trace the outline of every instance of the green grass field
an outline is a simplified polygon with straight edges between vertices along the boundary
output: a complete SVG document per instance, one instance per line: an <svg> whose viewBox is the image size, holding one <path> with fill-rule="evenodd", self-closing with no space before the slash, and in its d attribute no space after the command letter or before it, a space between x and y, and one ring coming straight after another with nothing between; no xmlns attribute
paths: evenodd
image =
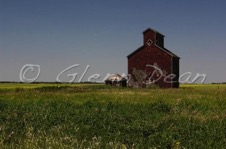
<svg viewBox="0 0 226 149"><path fill-rule="evenodd" d="M139 149L143 148L148 149L172 148L176 149L191 148L205 148L221 149L226 148L226 85L183 85L178 89L142 89L120 88L112 87L98 84L11 84L2 83L0 86L0 149L9 148L29 149L38 148L81 148L100 149L104 148L123 149L130 149L134 148Z"/></svg>

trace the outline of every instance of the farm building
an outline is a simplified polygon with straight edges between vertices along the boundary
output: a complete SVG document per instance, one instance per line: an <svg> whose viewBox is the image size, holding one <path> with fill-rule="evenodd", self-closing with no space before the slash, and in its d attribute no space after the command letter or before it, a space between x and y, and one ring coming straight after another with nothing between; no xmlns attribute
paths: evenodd
<svg viewBox="0 0 226 149"><path fill-rule="evenodd" d="M108 85L117 86L126 87L127 85L127 80L125 78L118 74L114 74L110 76L105 80L105 84Z"/></svg>
<svg viewBox="0 0 226 149"><path fill-rule="evenodd" d="M146 87L146 86L155 84L157 86L161 88L178 88L179 86L179 57L164 47L164 35L154 29L148 28L143 33L143 45L127 56L128 60L128 73L130 76L130 78L128 82L128 86L137 86Z"/></svg>

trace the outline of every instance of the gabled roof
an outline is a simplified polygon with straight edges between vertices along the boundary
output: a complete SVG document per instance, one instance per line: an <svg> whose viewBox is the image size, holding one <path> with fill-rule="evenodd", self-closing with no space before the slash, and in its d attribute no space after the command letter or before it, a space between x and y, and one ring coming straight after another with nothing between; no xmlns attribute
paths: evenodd
<svg viewBox="0 0 226 149"><path fill-rule="evenodd" d="M168 54L173 57L181 59L179 58L181 57L179 57L175 54L169 50L163 47L161 47L157 45L154 46L156 46L160 49ZM150 28L146 29L144 32L143 30L143 34L144 34L149 31L152 31L161 35L164 37L165 37L163 34L153 29ZM140 47L127 56L128 59L130 57L139 51L144 48L144 45Z"/></svg>
<svg viewBox="0 0 226 149"><path fill-rule="evenodd" d="M127 56L128 58L136 53L143 48L145 47L143 46L140 47Z"/></svg>
<svg viewBox="0 0 226 149"><path fill-rule="evenodd" d="M179 59L181 58L169 50L165 48L159 47L158 45L158 47L173 57L179 58Z"/></svg>
<svg viewBox="0 0 226 149"><path fill-rule="evenodd" d="M164 37L165 37L163 34L151 28L146 29L144 32L143 30L143 34L144 34L149 31L152 31L161 35Z"/></svg>
<svg viewBox="0 0 226 149"><path fill-rule="evenodd" d="M169 50L165 48L160 47L156 45L158 48L165 52L173 57L179 58L180 60L180 57L179 57L175 54ZM139 51L145 47L143 46L140 47L127 56L128 59L130 57Z"/></svg>

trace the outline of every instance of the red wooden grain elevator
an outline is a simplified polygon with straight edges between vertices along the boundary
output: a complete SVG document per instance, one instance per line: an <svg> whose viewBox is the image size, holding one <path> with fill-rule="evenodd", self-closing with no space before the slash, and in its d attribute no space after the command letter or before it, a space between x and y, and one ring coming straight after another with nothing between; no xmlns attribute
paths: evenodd
<svg viewBox="0 0 226 149"><path fill-rule="evenodd" d="M135 84L144 87L148 85L146 84L154 84L159 87L162 88L178 88L179 86L179 61L180 57L179 57L164 47L164 35L154 29L148 28L143 33L143 45L127 56L128 60L128 72L131 76L128 83L129 86L133 86L135 81ZM134 83L130 83L130 81L132 82Z"/></svg>

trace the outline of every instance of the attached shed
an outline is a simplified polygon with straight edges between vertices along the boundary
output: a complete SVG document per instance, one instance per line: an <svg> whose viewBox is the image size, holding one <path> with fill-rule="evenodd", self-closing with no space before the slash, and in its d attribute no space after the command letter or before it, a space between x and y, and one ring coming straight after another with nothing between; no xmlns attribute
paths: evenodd
<svg viewBox="0 0 226 149"><path fill-rule="evenodd" d="M110 76L105 80L105 84L108 85L117 86L126 87L127 85L127 79L126 79L120 75L118 74L114 74Z"/></svg>
<svg viewBox="0 0 226 149"><path fill-rule="evenodd" d="M143 33L143 45L137 49L127 56L128 60L128 74L132 77L128 80L133 80L139 82L135 84L141 84L142 87L149 83L153 83L162 88L178 88L179 86L179 60L180 58L175 54L164 47L164 35L154 29L148 28ZM130 84L130 82L127 83Z"/></svg>

